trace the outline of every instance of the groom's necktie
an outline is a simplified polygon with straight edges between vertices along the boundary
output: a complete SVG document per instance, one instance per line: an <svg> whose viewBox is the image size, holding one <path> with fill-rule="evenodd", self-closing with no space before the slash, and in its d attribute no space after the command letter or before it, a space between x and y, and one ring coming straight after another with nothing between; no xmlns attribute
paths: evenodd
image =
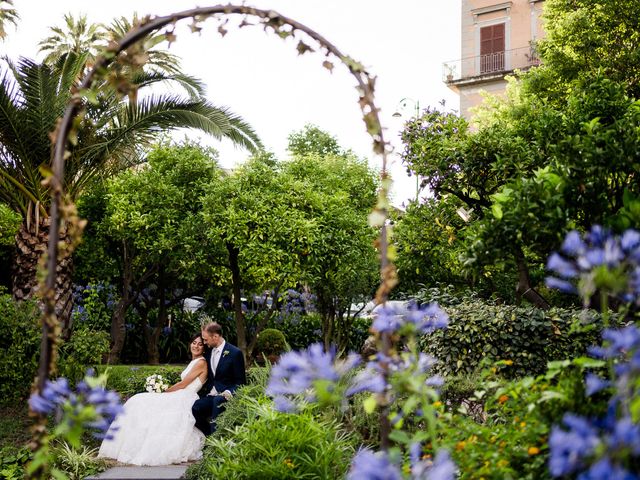
<svg viewBox="0 0 640 480"><path fill-rule="evenodd" d="M219 355L220 353L219 348L215 348L212 353L212 357L211 361L212 365L212 370L215 377L215 375L216 370L219 360Z"/></svg>

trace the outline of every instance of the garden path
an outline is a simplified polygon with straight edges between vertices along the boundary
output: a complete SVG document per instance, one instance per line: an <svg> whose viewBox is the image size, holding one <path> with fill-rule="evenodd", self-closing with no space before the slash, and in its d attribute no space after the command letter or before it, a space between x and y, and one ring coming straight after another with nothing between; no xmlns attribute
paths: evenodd
<svg viewBox="0 0 640 480"><path fill-rule="evenodd" d="M145 480L149 479L166 480L174 480L183 479L189 464L182 464L178 465L156 466L115 466L97 475L85 478L85 480Z"/></svg>

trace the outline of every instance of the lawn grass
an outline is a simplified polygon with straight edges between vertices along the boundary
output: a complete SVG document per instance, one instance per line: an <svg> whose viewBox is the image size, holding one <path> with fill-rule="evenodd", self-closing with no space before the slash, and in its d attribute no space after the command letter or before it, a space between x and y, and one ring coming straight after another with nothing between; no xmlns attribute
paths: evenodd
<svg viewBox="0 0 640 480"><path fill-rule="evenodd" d="M30 427L34 422L28 415L28 407L25 400L24 404L4 405L0 405L0 449L6 446L23 446L30 440L31 436Z"/></svg>

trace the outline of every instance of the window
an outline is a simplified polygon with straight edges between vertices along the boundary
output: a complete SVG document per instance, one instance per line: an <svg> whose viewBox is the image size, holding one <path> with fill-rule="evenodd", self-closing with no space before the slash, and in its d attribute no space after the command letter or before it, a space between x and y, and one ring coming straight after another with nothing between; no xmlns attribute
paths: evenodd
<svg viewBox="0 0 640 480"><path fill-rule="evenodd" d="M505 64L505 23L501 23L480 28L480 74L503 71Z"/></svg>

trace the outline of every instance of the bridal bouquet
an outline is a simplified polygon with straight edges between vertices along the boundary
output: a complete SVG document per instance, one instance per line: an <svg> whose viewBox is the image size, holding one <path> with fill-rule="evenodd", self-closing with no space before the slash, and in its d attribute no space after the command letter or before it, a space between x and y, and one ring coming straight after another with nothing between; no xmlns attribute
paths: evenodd
<svg viewBox="0 0 640 480"><path fill-rule="evenodd" d="M152 392L159 393L163 392L168 389L169 385L161 375L157 374L153 374L146 378L145 387L146 392Z"/></svg>

